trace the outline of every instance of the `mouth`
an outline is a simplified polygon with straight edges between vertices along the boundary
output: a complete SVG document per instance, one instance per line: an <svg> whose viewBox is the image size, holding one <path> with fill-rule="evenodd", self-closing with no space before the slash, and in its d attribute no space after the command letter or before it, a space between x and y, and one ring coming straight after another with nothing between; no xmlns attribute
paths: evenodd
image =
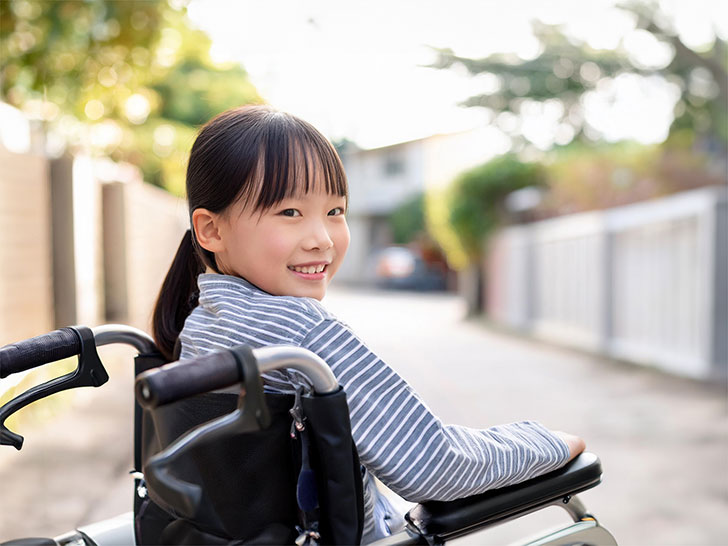
<svg viewBox="0 0 728 546"><path fill-rule="evenodd" d="M318 280L322 279L326 276L329 263L325 262L321 262L319 263L314 263L298 265L289 265L288 268L294 274L301 278L309 280Z"/></svg>

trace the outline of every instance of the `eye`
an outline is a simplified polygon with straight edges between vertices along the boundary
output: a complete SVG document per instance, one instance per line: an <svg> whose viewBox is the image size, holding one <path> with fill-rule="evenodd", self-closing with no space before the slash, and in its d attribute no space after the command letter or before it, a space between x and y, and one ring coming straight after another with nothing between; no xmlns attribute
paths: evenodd
<svg viewBox="0 0 728 546"><path fill-rule="evenodd" d="M280 212L279 214L284 216L293 217L299 216L302 214L296 209L288 208L290 209L285 209Z"/></svg>
<svg viewBox="0 0 728 546"><path fill-rule="evenodd" d="M341 207L336 207L328 212L328 215L331 216L336 216L344 214L344 209Z"/></svg>

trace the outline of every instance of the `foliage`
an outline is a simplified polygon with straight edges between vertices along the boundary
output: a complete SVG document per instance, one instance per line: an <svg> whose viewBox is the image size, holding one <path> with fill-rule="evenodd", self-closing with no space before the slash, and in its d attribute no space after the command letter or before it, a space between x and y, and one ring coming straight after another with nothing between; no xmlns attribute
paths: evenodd
<svg viewBox="0 0 728 546"><path fill-rule="evenodd" d="M428 233L435 241L438 246L444 252L448 265L454 270L463 270L469 263L469 258L458 236L450 222L450 213L449 204L452 199L452 186L443 189L431 190L425 194L424 205L424 211Z"/></svg>
<svg viewBox="0 0 728 546"><path fill-rule="evenodd" d="M709 49L699 51L688 47L682 40L667 18L655 4L633 1L622 6L637 16L637 27L650 33L660 41L669 44L674 50L674 58L662 72L681 88L681 99L676 107L673 130L690 129L701 137L710 141L722 143L723 152L728 139L728 44L716 36Z"/></svg>
<svg viewBox="0 0 728 546"><path fill-rule="evenodd" d="M3 0L0 4L0 91L4 100L24 111L29 118L42 121L57 154L64 147L107 155L118 161L128 161L142 168L146 180L166 187L179 195L184 186L184 164L196 127L217 113L230 107L261 100L242 68L234 65L218 66L209 58L210 40L203 32L190 27L182 0L176 2L137 0L42 1Z"/></svg>
<svg viewBox="0 0 728 546"><path fill-rule="evenodd" d="M0 28L2 32L2 91L12 105L22 106L31 100L47 100L63 110L79 118L83 117L85 103L93 97L102 97L108 109L106 115L123 115L124 100L131 94L131 90L143 85L149 73L163 70L161 59L153 56L149 46L159 43L167 5L157 2L66 2L14 0L0 3ZM52 117L52 108L45 117Z"/></svg>
<svg viewBox="0 0 728 546"><path fill-rule="evenodd" d="M432 66L438 68L464 67L473 75L488 75L495 84L496 89L470 97L463 104L470 107L485 107L492 111L499 126L517 142L529 141L520 124L523 115L548 110L556 114L558 121L555 143L563 145L573 140L596 140L601 136L584 121L583 101L585 96L610 79L625 74L634 74L645 77L660 76L676 85L682 95L675 108L674 129L689 128L703 136L714 149L716 140L724 147L728 139L728 83L726 43L717 37L708 51L697 51L686 46L657 5L634 2L620 7L631 15L637 27L673 51L671 60L664 67L642 65L622 47L612 50L595 50L562 32L560 28L534 21L534 33L544 48L536 58L526 60L513 55L496 54L480 60L458 56L448 49L438 49L438 59Z"/></svg>
<svg viewBox="0 0 728 546"><path fill-rule="evenodd" d="M419 193L397 207L390 216L389 220L393 235L394 243L399 244L406 244L411 242L416 239L419 235L425 232L424 203L424 194Z"/></svg>
<svg viewBox="0 0 728 546"><path fill-rule="evenodd" d="M187 58L181 60L165 78L152 86L161 98L160 117L179 121L190 126L200 126L229 106L250 102L259 102L260 98L243 69L237 66L222 70L209 67L205 62L196 58Z"/></svg>
<svg viewBox="0 0 728 546"><path fill-rule="evenodd" d="M544 195L544 200L536 211L536 216L541 219L561 215L620 206L704 186L725 184L725 163L705 153L696 152L694 143L695 137L691 130L677 131L662 145L644 146L629 142L625 142L595 147L576 143L568 147L552 151L545 162L549 190Z"/></svg>
<svg viewBox="0 0 728 546"><path fill-rule="evenodd" d="M454 181L449 202L449 222L469 260L476 261L481 257L484 242L488 235L498 226L503 216L503 202L507 195L514 191L527 187L544 185L545 179L543 170L540 164L522 162L514 155L510 154L498 157L486 163L464 172Z"/></svg>

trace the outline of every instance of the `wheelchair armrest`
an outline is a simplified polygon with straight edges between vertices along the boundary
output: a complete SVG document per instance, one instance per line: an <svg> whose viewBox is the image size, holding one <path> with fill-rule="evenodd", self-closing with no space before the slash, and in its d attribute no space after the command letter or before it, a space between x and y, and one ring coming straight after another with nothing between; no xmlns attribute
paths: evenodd
<svg viewBox="0 0 728 546"><path fill-rule="evenodd" d="M597 456L592 453L584 452L561 468L546 474L519 484L448 502L436 501L429 501L419 504L410 510L405 517L409 524L425 537L437 537L436 542L447 540L472 532L482 527L516 518L561 501L568 502L568 497L600 484L602 471L601 464Z"/></svg>

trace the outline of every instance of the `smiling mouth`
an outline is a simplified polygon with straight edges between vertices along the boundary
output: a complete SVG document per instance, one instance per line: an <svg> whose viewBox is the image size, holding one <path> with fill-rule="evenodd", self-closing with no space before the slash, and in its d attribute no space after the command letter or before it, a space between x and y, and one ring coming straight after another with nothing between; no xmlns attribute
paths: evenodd
<svg viewBox="0 0 728 546"><path fill-rule="evenodd" d="M295 272L305 274L314 274L321 273L326 270L329 264L316 264L318 265L298 266L288 266L288 269Z"/></svg>

